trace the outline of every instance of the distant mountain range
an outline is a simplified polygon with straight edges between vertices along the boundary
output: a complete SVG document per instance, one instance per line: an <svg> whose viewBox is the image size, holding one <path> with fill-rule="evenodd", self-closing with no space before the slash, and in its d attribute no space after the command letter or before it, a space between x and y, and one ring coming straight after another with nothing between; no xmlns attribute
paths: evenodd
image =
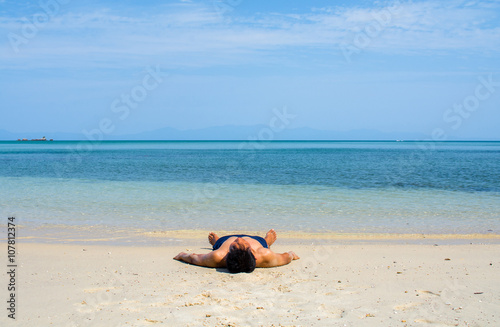
<svg viewBox="0 0 500 327"><path fill-rule="evenodd" d="M427 139L430 137L422 133L400 132L394 132L390 133L372 130L331 131L314 129L305 127L301 128L287 129L280 131L272 131L267 125L254 125L250 126L223 126L189 130L180 130L168 127L152 131L135 134L119 135L103 135L103 140L250 140L364 140L422 140ZM88 136L83 133L39 132L15 133L4 130L0 130L0 140L15 140L24 138L31 139L40 138L44 136L48 139L61 140L85 140L89 138L98 138L97 134Z"/></svg>

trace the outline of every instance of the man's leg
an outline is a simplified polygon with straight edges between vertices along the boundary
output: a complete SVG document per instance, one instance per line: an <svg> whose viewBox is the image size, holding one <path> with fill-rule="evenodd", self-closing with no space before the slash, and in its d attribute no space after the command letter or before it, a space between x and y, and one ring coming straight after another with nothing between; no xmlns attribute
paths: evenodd
<svg viewBox="0 0 500 327"><path fill-rule="evenodd" d="M267 242L269 248L276 240L277 238L277 235L274 229L270 229L267 233L265 237L266 242Z"/></svg>
<svg viewBox="0 0 500 327"><path fill-rule="evenodd" d="M220 237L216 234L212 232L210 232L208 236L209 243L213 246L217 241L219 238Z"/></svg>

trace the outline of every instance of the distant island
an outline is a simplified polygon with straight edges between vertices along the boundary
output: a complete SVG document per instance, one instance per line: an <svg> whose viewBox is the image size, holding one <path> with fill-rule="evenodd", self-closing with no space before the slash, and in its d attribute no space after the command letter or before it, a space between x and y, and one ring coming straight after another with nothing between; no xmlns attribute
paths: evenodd
<svg viewBox="0 0 500 327"><path fill-rule="evenodd" d="M30 140L25 138L21 139L17 139L17 141L48 141L44 135L42 138L38 139L32 139ZM48 140L51 141L53 141L53 139Z"/></svg>

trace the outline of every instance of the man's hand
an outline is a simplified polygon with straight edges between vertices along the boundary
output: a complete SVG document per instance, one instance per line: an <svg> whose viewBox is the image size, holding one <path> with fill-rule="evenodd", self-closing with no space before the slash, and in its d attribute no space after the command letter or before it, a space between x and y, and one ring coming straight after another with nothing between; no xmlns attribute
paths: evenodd
<svg viewBox="0 0 500 327"><path fill-rule="evenodd" d="M292 251L287 252L292 256L292 261L295 260L301 259L300 258L300 257Z"/></svg>
<svg viewBox="0 0 500 327"><path fill-rule="evenodd" d="M182 261L188 262L186 260L187 257L189 257L189 254L182 252L180 253L172 259Z"/></svg>

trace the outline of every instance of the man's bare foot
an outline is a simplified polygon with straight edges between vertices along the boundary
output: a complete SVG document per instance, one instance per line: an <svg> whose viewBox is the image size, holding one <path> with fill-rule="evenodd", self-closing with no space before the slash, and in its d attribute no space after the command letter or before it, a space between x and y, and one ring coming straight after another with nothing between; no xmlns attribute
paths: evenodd
<svg viewBox="0 0 500 327"><path fill-rule="evenodd" d="M220 237L216 234L212 232L210 232L208 236L209 243L213 246L217 241L219 238Z"/></svg>
<svg viewBox="0 0 500 327"><path fill-rule="evenodd" d="M270 229L267 233L265 237L266 242L267 242L269 248L276 240L277 238L277 235L274 229Z"/></svg>

